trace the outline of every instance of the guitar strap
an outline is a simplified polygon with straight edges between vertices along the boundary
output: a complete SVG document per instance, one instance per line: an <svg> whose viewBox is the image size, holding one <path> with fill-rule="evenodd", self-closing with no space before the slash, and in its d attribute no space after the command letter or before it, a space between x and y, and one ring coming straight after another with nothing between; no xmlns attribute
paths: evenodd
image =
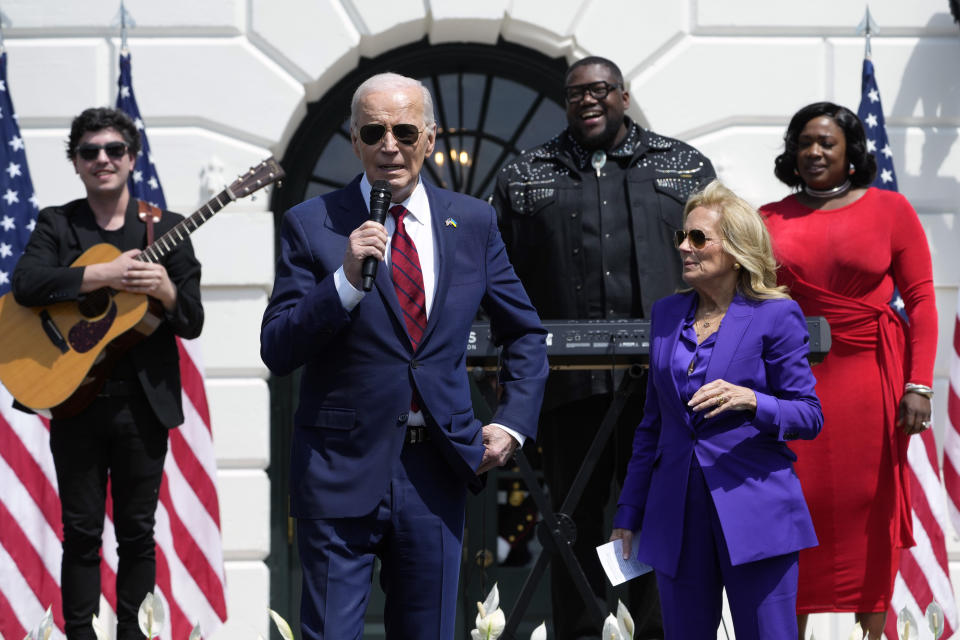
<svg viewBox="0 0 960 640"><path fill-rule="evenodd" d="M162 216L162 210L159 208L141 200L138 200L138 217L146 224L147 236L147 246L153 244L154 240L154 223L159 222Z"/></svg>

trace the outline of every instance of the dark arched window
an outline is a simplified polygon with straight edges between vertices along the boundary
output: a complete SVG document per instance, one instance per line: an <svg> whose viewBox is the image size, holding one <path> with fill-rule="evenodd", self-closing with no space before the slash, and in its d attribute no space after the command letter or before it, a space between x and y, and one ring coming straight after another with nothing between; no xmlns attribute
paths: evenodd
<svg viewBox="0 0 960 640"><path fill-rule="evenodd" d="M560 100L563 75L567 63L515 45L448 44L431 46L424 41L386 53L373 60L365 60L318 101L311 104L284 157L283 164L288 176L283 189L278 191L275 212L280 213L303 200L342 187L362 170L350 142L349 115L352 93L361 82L374 74L390 71L417 78L429 88L433 96L438 129L436 148L423 167L428 180L439 186L485 199L492 193L498 169L522 150L544 143L567 125Z"/></svg>

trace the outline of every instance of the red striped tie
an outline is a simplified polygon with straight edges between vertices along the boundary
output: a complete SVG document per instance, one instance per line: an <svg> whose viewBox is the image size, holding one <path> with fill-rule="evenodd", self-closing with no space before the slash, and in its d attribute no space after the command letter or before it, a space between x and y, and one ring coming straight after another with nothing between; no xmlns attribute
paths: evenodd
<svg viewBox="0 0 960 640"><path fill-rule="evenodd" d="M405 322L413 348L417 349L426 327L427 318L425 306L425 296L423 278L418 254L415 244L405 229L404 220L409 211L401 205L394 205L390 210L396 221L396 229L391 240L391 275L399 302L403 312Z"/></svg>

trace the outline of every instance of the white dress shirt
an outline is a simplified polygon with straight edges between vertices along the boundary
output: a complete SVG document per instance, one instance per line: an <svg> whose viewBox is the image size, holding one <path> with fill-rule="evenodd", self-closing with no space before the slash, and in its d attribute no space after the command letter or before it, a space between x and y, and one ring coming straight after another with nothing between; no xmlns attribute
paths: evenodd
<svg viewBox="0 0 960 640"><path fill-rule="evenodd" d="M432 227L430 206L422 181L418 180L417 184L408 198L400 203L410 212L404 219L404 227L416 246L422 273L424 285L426 314L429 319L434 299L436 280L436 257L437 249ZM354 287L347 279L342 265L334 274L335 287L345 310L350 311L362 300L366 293ZM372 187L364 173L359 184L363 201L369 213L369 203ZM421 410L409 413L408 426L422 426L426 424ZM507 427L494 423L514 438L522 447L526 436ZM388 213L385 223L387 234L391 239L396 227L396 222L394 216ZM390 267L391 242L388 241L384 266ZM392 202L391 207L398 203Z"/></svg>

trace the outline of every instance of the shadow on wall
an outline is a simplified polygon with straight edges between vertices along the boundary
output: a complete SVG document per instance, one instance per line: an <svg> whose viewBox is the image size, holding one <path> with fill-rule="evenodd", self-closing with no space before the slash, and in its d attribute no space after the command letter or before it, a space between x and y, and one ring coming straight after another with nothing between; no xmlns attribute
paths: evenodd
<svg viewBox="0 0 960 640"><path fill-rule="evenodd" d="M899 166L898 179L901 193L933 193L937 208L953 209L960 200L960 180L955 167L944 167L945 161L958 137L957 124L960 119L960 84L950 77L956 72L955 60L938 60L933 58L929 48L915 47L904 70L900 90L890 112L909 117L918 111L919 119L934 123L924 128L925 135L919 172L908 176L903 168ZM905 136L899 136L893 145L895 158L905 158ZM927 26L940 25L951 18L946 14L934 14ZM952 51L960 50L960 46L955 46Z"/></svg>

